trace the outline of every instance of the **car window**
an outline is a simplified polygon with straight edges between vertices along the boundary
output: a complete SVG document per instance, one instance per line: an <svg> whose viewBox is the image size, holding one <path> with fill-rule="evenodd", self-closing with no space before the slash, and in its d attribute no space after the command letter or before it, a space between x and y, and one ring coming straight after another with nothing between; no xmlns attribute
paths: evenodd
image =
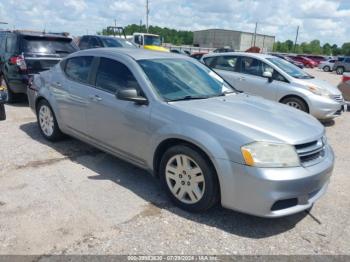
<svg viewBox="0 0 350 262"><path fill-rule="evenodd" d="M71 38L53 37L47 37L27 36L23 36L23 41L21 41L21 48L23 52L34 53L60 54L69 54L78 50L76 46Z"/></svg>
<svg viewBox="0 0 350 262"><path fill-rule="evenodd" d="M218 57L214 56L212 57L208 57L203 59L204 62L208 67L213 68L213 67L215 64L215 62L217 58Z"/></svg>
<svg viewBox="0 0 350 262"><path fill-rule="evenodd" d="M80 57L74 57L67 60L65 68L65 72L68 77L72 80L83 83L88 83L90 67L91 67L93 57L87 56L82 56Z"/></svg>
<svg viewBox="0 0 350 262"><path fill-rule="evenodd" d="M247 74L258 76L262 76L263 72L263 66L261 61L257 59L250 57L242 57L241 60L241 72Z"/></svg>
<svg viewBox="0 0 350 262"><path fill-rule="evenodd" d="M344 61L344 62L349 63L350 63L350 58L346 58Z"/></svg>
<svg viewBox="0 0 350 262"><path fill-rule="evenodd" d="M108 47L117 47L132 48L136 48L136 46L130 42L124 39L118 38L120 39L109 37L111 38L101 38L101 40L107 48Z"/></svg>
<svg viewBox="0 0 350 262"><path fill-rule="evenodd" d="M99 88L112 93L116 93L118 90L128 88L134 88L140 90L138 83L131 71L123 64L117 61L111 59L105 58L100 58L100 63L96 75L96 80L95 85Z"/></svg>
<svg viewBox="0 0 350 262"><path fill-rule="evenodd" d="M89 48L88 44L89 40L89 37L82 37L82 38L79 43L79 48L81 49L85 49Z"/></svg>
<svg viewBox="0 0 350 262"><path fill-rule="evenodd" d="M89 44L90 48L102 47L102 45L101 45L96 37L91 37L90 40Z"/></svg>
<svg viewBox="0 0 350 262"><path fill-rule="evenodd" d="M203 65L195 61L190 61L186 59L172 59L161 59L139 60L138 62L146 74L156 92L164 99L168 101L172 101L184 99L205 98L216 96L222 96L224 92L234 92L234 90L229 86L226 83L221 77Z"/></svg>
<svg viewBox="0 0 350 262"><path fill-rule="evenodd" d="M328 62L332 63L335 63L335 60L331 60Z"/></svg>
<svg viewBox="0 0 350 262"><path fill-rule="evenodd" d="M232 71L238 71L236 70L237 62L238 58L234 56L219 56L216 61L213 65L212 68L221 70Z"/></svg>
<svg viewBox="0 0 350 262"><path fill-rule="evenodd" d="M14 36L8 36L6 40L6 51L9 52L13 52L15 51L16 37Z"/></svg>

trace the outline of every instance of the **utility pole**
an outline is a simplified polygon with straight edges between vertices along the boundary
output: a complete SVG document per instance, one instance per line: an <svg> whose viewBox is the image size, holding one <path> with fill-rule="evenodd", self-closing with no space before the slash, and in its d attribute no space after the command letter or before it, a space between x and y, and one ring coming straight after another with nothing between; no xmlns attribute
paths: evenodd
<svg viewBox="0 0 350 262"><path fill-rule="evenodd" d="M296 48L297 42L299 31L299 27L298 25L297 29L295 41L294 46L294 54L296 52Z"/></svg>
<svg viewBox="0 0 350 262"><path fill-rule="evenodd" d="M254 48L256 44L256 36L258 23L256 22L255 26L254 39L254 46L253 44Z"/></svg>
<svg viewBox="0 0 350 262"><path fill-rule="evenodd" d="M146 29L148 34L149 30L149 11L150 13L149 8L149 0L146 0Z"/></svg>

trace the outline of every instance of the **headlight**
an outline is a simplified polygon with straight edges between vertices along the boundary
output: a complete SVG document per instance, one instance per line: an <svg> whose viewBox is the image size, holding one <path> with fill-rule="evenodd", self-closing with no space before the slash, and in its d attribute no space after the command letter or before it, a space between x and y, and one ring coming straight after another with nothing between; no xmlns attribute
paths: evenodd
<svg viewBox="0 0 350 262"><path fill-rule="evenodd" d="M299 158L294 147L290 145L286 144L279 144L264 142L255 142L241 147L241 152L246 164L250 166L263 167L293 167L300 166Z"/></svg>
<svg viewBox="0 0 350 262"><path fill-rule="evenodd" d="M326 90L325 89L314 86L310 86L309 85L308 90L317 95L328 97L330 97L331 94Z"/></svg>

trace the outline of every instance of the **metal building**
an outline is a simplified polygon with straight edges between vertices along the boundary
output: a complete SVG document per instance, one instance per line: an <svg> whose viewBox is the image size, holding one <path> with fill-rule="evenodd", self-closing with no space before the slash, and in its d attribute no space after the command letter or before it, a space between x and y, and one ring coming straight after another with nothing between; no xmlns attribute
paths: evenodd
<svg viewBox="0 0 350 262"><path fill-rule="evenodd" d="M210 48L217 48L229 46L237 51L244 51L253 46L254 46L254 33L230 30L218 29L208 29L206 30L194 31L193 45L196 46ZM267 52L272 51L275 40L275 36L266 35L260 34L256 34L255 45L256 46Z"/></svg>

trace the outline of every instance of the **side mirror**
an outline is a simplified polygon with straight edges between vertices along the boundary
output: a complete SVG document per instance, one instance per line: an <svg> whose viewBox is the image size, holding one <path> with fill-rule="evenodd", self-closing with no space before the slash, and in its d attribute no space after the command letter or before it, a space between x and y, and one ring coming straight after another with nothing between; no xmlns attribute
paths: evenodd
<svg viewBox="0 0 350 262"><path fill-rule="evenodd" d="M267 71L266 70L263 74L263 77L268 78L268 81L271 82L273 81L272 74L271 72Z"/></svg>
<svg viewBox="0 0 350 262"><path fill-rule="evenodd" d="M142 105L148 105L148 99L142 96L139 96L137 90L134 88L126 88L128 89L124 89L117 91L116 96L117 99L121 100L134 102L135 104Z"/></svg>

